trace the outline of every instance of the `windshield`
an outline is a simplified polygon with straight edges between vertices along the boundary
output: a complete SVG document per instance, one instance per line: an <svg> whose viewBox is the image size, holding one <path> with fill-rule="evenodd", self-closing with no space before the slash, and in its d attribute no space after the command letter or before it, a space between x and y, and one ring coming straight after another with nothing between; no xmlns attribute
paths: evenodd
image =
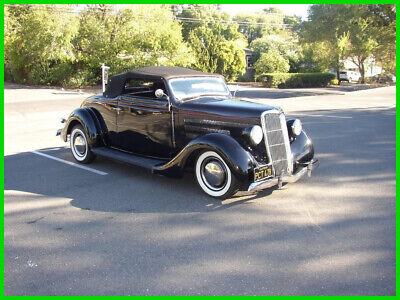
<svg viewBox="0 0 400 300"><path fill-rule="evenodd" d="M218 77L187 77L185 78L178 78L169 80L170 85L173 93L176 99L181 100L186 100L195 98L201 96L229 96L229 91L223 79Z"/></svg>

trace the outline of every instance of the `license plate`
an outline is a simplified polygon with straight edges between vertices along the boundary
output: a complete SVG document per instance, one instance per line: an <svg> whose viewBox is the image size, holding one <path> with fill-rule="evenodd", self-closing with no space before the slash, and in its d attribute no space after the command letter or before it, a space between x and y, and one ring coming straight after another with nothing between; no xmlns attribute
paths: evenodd
<svg viewBox="0 0 400 300"><path fill-rule="evenodd" d="M268 166L270 165L266 166L265 166L257 168L254 169L254 182L260 181L267 178L272 176L272 166Z"/></svg>

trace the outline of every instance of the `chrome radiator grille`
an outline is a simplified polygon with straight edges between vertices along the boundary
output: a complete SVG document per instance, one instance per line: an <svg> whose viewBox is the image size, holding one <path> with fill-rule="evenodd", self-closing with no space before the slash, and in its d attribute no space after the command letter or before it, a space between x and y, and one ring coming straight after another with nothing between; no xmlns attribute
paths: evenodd
<svg viewBox="0 0 400 300"><path fill-rule="evenodd" d="M275 176L281 176L285 174L291 174L293 166L292 165L292 158L286 122L284 114L276 110L271 110L263 113L261 117L261 123L263 128L264 136L265 143L270 163L272 165Z"/></svg>

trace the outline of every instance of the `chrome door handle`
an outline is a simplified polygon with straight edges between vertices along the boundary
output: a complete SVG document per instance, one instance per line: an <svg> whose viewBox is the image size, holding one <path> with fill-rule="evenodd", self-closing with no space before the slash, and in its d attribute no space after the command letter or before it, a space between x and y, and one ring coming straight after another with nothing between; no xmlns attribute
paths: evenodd
<svg viewBox="0 0 400 300"><path fill-rule="evenodd" d="M124 110L123 109L119 107L116 107L112 109L117 111L119 112Z"/></svg>

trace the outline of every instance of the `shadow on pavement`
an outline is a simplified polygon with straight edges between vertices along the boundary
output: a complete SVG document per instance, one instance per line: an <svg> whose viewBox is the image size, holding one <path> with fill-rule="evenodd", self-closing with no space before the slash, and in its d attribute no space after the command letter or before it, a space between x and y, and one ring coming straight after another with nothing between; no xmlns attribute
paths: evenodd
<svg viewBox="0 0 400 300"><path fill-rule="evenodd" d="M197 185L195 177L192 173L185 173L184 178L171 178L160 175L151 174L148 170L133 166L128 166L99 156L91 165L84 165L92 168L108 172L107 176L102 176L41 157L29 152L5 156L5 164L6 172L10 173L5 182L5 189L21 191L55 197L70 198L72 206L85 210L109 212L136 213L180 213L207 212L224 209L270 194L273 189L268 189L257 194L252 194L244 192L240 192L229 200L221 201L206 196ZM68 161L75 162L72 157L69 148L49 148L36 150L42 153ZM44 164L40 171L32 176L31 169L37 169L33 164L37 165L39 162ZM21 170L14 178L7 168L17 168Z"/></svg>

